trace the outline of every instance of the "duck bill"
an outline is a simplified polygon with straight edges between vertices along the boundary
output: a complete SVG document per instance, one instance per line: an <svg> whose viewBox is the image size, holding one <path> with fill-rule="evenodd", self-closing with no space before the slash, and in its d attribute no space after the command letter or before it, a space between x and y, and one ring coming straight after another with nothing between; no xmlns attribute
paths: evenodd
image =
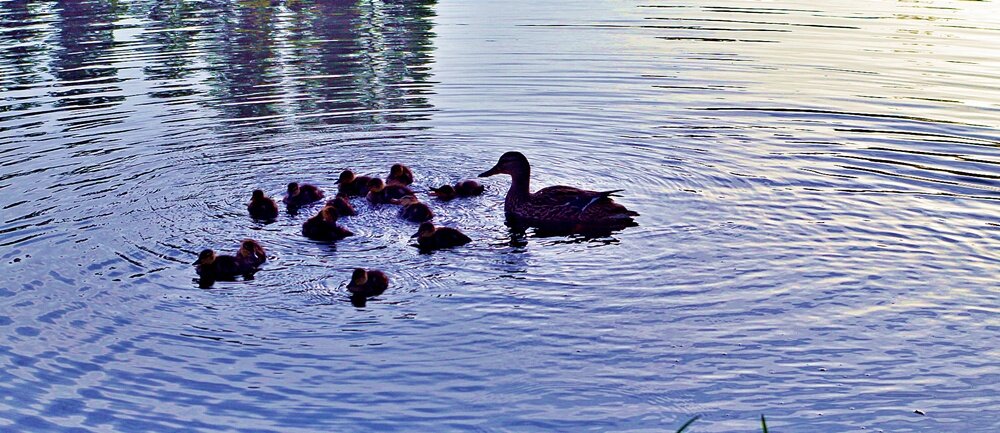
<svg viewBox="0 0 1000 433"><path fill-rule="evenodd" d="M492 176L500 173L500 169L499 166L494 166L494 167L485 172L481 173L478 177L482 178Z"/></svg>
<svg viewBox="0 0 1000 433"><path fill-rule="evenodd" d="M420 234L419 230L417 233L415 233L410 237L411 239L418 238Z"/></svg>

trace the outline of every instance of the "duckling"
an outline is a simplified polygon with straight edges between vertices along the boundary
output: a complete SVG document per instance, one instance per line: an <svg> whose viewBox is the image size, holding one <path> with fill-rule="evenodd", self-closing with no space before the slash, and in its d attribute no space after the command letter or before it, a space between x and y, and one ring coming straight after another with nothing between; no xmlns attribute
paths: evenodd
<svg viewBox="0 0 1000 433"><path fill-rule="evenodd" d="M505 199L505 212L509 225L520 226L532 226L555 232L584 233L595 231L611 230L637 225L632 217L640 215L616 203L611 197L620 190L597 192L566 186L550 186L531 194L529 186L530 178L530 166L526 157L518 152L508 152L502 155L494 167L479 176L486 177L498 174L509 174L513 180Z"/></svg>
<svg viewBox="0 0 1000 433"><path fill-rule="evenodd" d="M385 273L381 271L372 269L366 270L361 268L357 268L353 271L351 280L347 287L348 291L352 293L352 297L357 297L366 298L381 295L388 287L389 281Z"/></svg>
<svg viewBox="0 0 1000 433"><path fill-rule="evenodd" d="M326 206L335 208L340 216L352 216L357 215L356 211L348 200L346 196L339 193L336 197L326 202Z"/></svg>
<svg viewBox="0 0 1000 433"><path fill-rule="evenodd" d="M350 170L344 170L340 175L337 183L339 186L339 193L338 193L349 197L360 196L366 196L368 191L368 184L372 178L368 176L357 176Z"/></svg>
<svg viewBox="0 0 1000 433"><path fill-rule="evenodd" d="M470 238L456 229L448 227L436 227L430 222L423 222L419 227L418 231L411 238L417 238L418 245L421 249L428 250L447 248L458 246L471 242Z"/></svg>
<svg viewBox="0 0 1000 433"><path fill-rule="evenodd" d="M386 185L381 179L373 178L369 183L369 192L367 198L371 203L378 204L384 204L388 203L397 204L399 199L408 195L415 195L411 189L405 186L397 184Z"/></svg>
<svg viewBox="0 0 1000 433"><path fill-rule="evenodd" d="M409 195L401 198L398 203L402 205L398 215L402 218L412 222L424 222L432 219L434 215L430 208L426 204L419 202L415 196Z"/></svg>
<svg viewBox="0 0 1000 433"><path fill-rule="evenodd" d="M413 174L409 167L398 163L391 166L390 173L387 177L385 183L388 185L398 184L404 186L412 184L414 179Z"/></svg>
<svg viewBox="0 0 1000 433"><path fill-rule="evenodd" d="M205 249L200 252L198 259L194 263L197 274L205 279L213 280L230 280L242 274L241 269L235 257L230 255L218 255L211 249Z"/></svg>
<svg viewBox="0 0 1000 433"><path fill-rule="evenodd" d="M238 266L245 272L254 272L267 260L265 251L261 245L256 241L252 239L243 239L241 246L236 255L236 261Z"/></svg>
<svg viewBox="0 0 1000 433"><path fill-rule="evenodd" d="M289 207L300 207L322 199L324 196L324 192L316 186L308 184L304 184L300 185L296 182L292 182L288 184L287 191L288 193L282 201Z"/></svg>
<svg viewBox="0 0 1000 433"><path fill-rule="evenodd" d="M431 188L429 195L434 196L440 200L445 201L449 201L457 197L457 192L453 186L447 184L437 188Z"/></svg>
<svg viewBox="0 0 1000 433"><path fill-rule="evenodd" d="M274 200L265 196L263 191L259 189L252 191L252 197L247 206L249 212L252 218L262 220L272 220L276 218L278 214L278 208Z"/></svg>
<svg viewBox="0 0 1000 433"><path fill-rule="evenodd" d="M328 206L323 208L320 212L303 223L302 231L303 235L313 240L326 241L336 241L354 234L347 229L336 224L338 217L337 211L333 206Z"/></svg>
<svg viewBox="0 0 1000 433"><path fill-rule="evenodd" d="M481 195L484 191L485 187L478 182L472 179L461 181L455 184L454 189L459 197L468 197Z"/></svg>
<svg viewBox="0 0 1000 433"><path fill-rule="evenodd" d="M454 186L448 185L444 185L438 188L431 188L431 192L430 195L432 195L443 201L449 201L457 197L468 197L481 195L484 191L485 187L475 180L465 180L457 182Z"/></svg>

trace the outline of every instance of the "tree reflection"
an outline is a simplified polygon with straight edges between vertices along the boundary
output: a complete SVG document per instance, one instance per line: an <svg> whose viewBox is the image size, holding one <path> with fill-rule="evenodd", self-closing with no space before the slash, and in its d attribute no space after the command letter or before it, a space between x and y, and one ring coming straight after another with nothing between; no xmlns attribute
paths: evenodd
<svg viewBox="0 0 1000 433"><path fill-rule="evenodd" d="M59 21L55 40L59 48L54 51L51 70L59 82L56 86L66 90L57 90L50 93L58 99L54 106L101 106L124 101L125 97L119 93L121 89L109 84L121 81L117 76L118 71L106 57L114 44L113 29L117 11L112 2L100 0L85 1L71 0L61 0L56 2L57 13Z"/></svg>

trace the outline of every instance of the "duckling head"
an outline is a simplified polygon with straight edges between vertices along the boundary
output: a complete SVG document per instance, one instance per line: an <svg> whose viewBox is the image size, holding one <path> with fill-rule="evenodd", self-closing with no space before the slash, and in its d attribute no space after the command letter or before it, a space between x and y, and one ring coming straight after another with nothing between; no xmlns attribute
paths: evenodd
<svg viewBox="0 0 1000 433"><path fill-rule="evenodd" d="M197 265L208 265L212 264L215 260L216 256L215 252L211 249L205 249L200 252L198 259L192 264Z"/></svg>
<svg viewBox="0 0 1000 433"><path fill-rule="evenodd" d="M401 164L396 164L392 165L390 169L390 177L398 177L403 175L404 171L404 166Z"/></svg>
<svg viewBox="0 0 1000 433"><path fill-rule="evenodd" d="M489 170L479 175L479 177L487 177L499 174L517 175L530 173L530 167L527 159L521 152L511 151L503 154L499 159L496 165Z"/></svg>
<svg viewBox="0 0 1000 433"><path fill-rule="evenodd" d="M340 175L338 179L337 184L343 184L352 182L355 178L355 174L350 170L344 170Z"/></svg>
<svg viewBox="0 0 1000 433"><path fill-rule="evenodd" d="M419 227L417 232L410 238L421 238L429 236L433 234L436 229L432 222L423 222Z"/></svg>
<svg viewBox="0 0 1000 433"><path fill-rule="evenodd" d="M382 191L385 186L384 182L378 178L374 178L369 181L368 186L370 192L378 192Z"/></svg>
<svg viewBox="0 0 1000 433"><path fill-rule="evenodd" d="M245 251L251 253L258 251L263 251L263 249L257 241L248 238L243 240L241 244L241 251Z"/></svg>
<svg viewBox="0 0 1000 433"><path fill-rule="evenodd" d="M325 222L329 223L333 223L337 221L339 217L339 214L335 207L331 206L325 206L321 211L321 217Z"/></svg>
<svg viewBox="0 0 1000 433"><path fill-rule="evenodd" d="M353 271L351 280L350 285L355 286L360 286L366 284L368 279L366 270L362 268L355 268Z"/></svg>
<svg viewBox="0 0 1000 433"><path fill-rule="evenodd" d="M261 189L257 189L252 192L252 200L255 201L263 200L265 197L264 193Z"/></svg>
<svg viewBox="0 0 1000 433"><path fill-rule="evenodd" d="M298 194L299 192L299 186L297 182L290 182L287 187L287 191L289 196L294 196Z"/></svg>

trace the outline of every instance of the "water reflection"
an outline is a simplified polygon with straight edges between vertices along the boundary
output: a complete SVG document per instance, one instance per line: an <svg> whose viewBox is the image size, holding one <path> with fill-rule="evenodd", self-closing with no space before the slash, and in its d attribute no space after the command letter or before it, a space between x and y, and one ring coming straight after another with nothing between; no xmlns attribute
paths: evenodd
<svg viewBox="0 0 1000 433"><path fill-rule="evenodd" d="M73 106L77 107L104 106L120 103L126 99L116 84L122 80L117 77L118 69L106 59L115 43L113 33L116 14L122 12L121 6L116 6L111 2L98 0L88 1L64 0L56 2L56 11L59 21L56 27L58 31L54 42L57 46L52 54L51 70L60 83L57 88L51 95L57 99L53 106Z"/></svg>

